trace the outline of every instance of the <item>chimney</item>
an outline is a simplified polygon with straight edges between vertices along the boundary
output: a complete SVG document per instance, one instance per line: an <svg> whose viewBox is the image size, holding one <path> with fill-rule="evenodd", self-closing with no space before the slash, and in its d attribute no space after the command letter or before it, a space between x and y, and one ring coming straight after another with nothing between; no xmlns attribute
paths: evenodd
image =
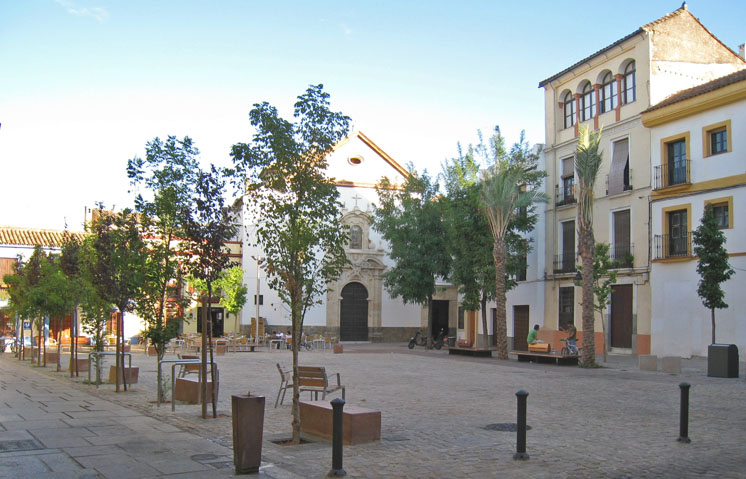
<svg viewBox="0 0 746 479"><path fill-rule="evenodd" d="M746 44L742 44L738 46L739 50L739 55L742 59L746 60Z"/></svg>

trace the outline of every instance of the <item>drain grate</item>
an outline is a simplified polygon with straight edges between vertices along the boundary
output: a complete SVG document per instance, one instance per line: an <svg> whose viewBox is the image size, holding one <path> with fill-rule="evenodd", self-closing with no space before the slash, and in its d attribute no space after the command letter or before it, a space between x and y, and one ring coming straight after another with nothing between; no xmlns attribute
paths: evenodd
<svg viewBox="0 0 746 479"><path fill-rule="evenodd" d="M484 429L492 431L507 432L517 432L517 425L514 423L496 423L494 424L489 424L484 427ZM531 426L527 425L526 429L531 431Z"/></svg>
<svg viewBox="0 0 746 479"><path fill-rule="evenodd" d="M0 441L0 453L10 452L40 450L45 448L38 441L31 439L27 439L25 440L12 440Z"/></svg>

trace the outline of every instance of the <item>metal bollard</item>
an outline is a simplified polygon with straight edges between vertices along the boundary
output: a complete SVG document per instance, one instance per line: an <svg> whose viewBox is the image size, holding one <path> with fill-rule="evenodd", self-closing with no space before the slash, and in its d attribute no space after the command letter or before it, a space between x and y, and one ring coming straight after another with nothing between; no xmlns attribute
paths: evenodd
<svg viewBox="0 0 746 479"><path fill-rule="evenodd" d="M516 394L517 398L517 441L516 452L513 457L513 459L527 460L529 456L526 452L526 435L527 423L526 419L527 413L527 397L529 393L523 390L519 390Z"/></svg>
<svg viewBox="0 0 746 479"><path fill-rule="evenodd" d="M333 428L332 451L332 468L327 475L329 477L339 477L347 475L343 468L343 409L345 402L343 399L337 398L331 401L331 403L333 410Z"/></svg>
<svg viewBox="0 0 746 479"><path fill-rule="evenodd" d="M684 443L690 443L691 441L688 435L689 398L690 384L685 382L679 384L681 392L680 419L680 434L677 440Z"/></svg>

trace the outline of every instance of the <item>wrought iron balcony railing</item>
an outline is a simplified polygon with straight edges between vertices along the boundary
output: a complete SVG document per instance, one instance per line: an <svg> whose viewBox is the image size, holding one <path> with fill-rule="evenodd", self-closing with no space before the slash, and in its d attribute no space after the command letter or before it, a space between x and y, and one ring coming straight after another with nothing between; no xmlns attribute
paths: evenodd
<svg viewBox="0 0 746 479"><path fill-rule="evenodd" d="M654 167L654 189L660 189L678 185L691 183L690 176L690 160L673 163L668 163L657 166Z"/></svg>
<svg viewBox="0 0 746 479"><path fill-rule="evenodd" d="M555 206L562 206L576 203L575 190L575 186L574 182L568 184L556 186L555 197Z"/></svg>
<svg viewBox="0 0 746 479"><path fill-rule="evenodd" d="M654 235L654 259L663 259L681 257L687 257L692 256L692 248L691 243L692 235L691 231L684 234L675 236L669 235Z"/></svg>
<svg viewBox="0 0 746 479"><path fill-rule="evenodd" d="M564 253L555 255L553 272L556 274L567 273L571 273L576 271L576 255L573 253Z"/></svg>
<svg viewBox="0 0 746 479"><path fill-rule="evenodd" d="M634 259L633 254L633 243L622 244L616 243L611 247L609 252L610 258L620 268L632 268Z"/></svg>

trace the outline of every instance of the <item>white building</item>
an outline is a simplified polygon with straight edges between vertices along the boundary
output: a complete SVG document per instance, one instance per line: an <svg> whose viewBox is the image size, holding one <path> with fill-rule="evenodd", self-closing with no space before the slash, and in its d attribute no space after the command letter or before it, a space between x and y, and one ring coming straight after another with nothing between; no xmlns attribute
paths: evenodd
<svg viewBox="0 0 746 479"><path fill-rule="evenodd" d="M408 339L415 330L427 326L426 308L392 298L383 287L382 274L393 263L386 253L387 246L381 237L372 227L373 204L378 200L374 185L385 175L394 184L402 184L409 174L406 170L361 132L355 132L337 146L330 156L328 174L336 180L340 193L340 200L343 205L343 224L350 226L350 241L345 250L351 263L343 272L340 278L331 285L329 293L322 298L322 303L308 311L304 320L304 333L339 337L343 341L402 341ZM278 295L266 286L261 269L257 267L256 258L263 254L247 244L254 243L247 237L243 257L245 280L249 293L249 298L242 321L247 330L252 317L264 317L270 330L289 330L291 322L288 307L281 302ZM449 293L441 293L436 296L436 314L433 331L455 326L457 307L454 289L448 286ZM254 227L249 223L245 227L246 235L253 234ZM259 289L259 304L254 300Z"/></svg>
<svg viewBox="0 0 746 479"><path fill-rule="evenodd" d="M646 110L642 116L643 123L650 128L653 189L651 196L652 282L651 354L667 356L704 356L711 341L710 311L704 307L696 292L699 279L696 269L697 258L693 256L691 232L698 227L706 204L712 204L727 239L726 246L735 275L722 285L729 308L716 310L716 342L737 344L741 351L746 350L746 323L743 312L746 308L746 189L746 70L741 70L671 96Z"/></svg>

